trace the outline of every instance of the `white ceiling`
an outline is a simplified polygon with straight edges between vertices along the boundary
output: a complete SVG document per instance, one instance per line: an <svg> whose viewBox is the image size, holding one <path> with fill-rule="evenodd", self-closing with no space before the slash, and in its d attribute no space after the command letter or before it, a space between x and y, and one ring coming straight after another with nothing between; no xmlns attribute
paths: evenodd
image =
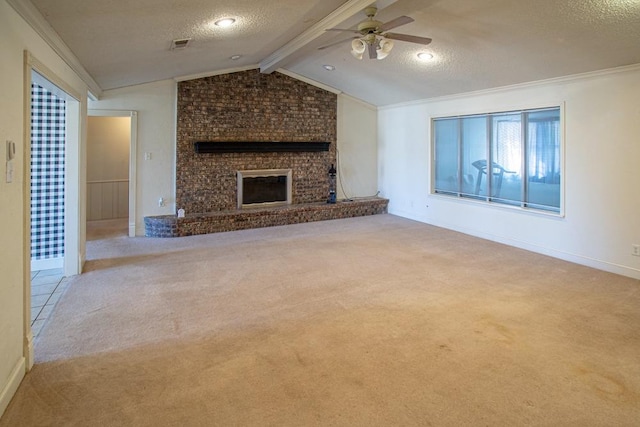
<svg viewBox="0 0 640 427"><path fill-rule="evenodd" d="M640 63L640 0L378 0L378 20L385 22L403 14L414 18L415 22L396 28L393 32L429 37L434 41L427 47L397 41L391 54L384 60L358 60L351 56L349 41L324 50L318 48L351 35L324 31L325 27L353 28L365 17L361 10L370 0L58 0L31 0L36 7L103 90L170 78L209 74L255 65L267 70L278 67L335 88L355 97L378 106L508 85ZM226 29L210 26L210 22L223 17L236 17L237 25ZM192 45L184 50L169 50L172 39L193 37ZM425 63L417 60L416 54L421 51L431 52L435 59ZM335 65L335 71L325 71L323 64ZM234 62L230 57L237 54L243 56Z"/></svg>

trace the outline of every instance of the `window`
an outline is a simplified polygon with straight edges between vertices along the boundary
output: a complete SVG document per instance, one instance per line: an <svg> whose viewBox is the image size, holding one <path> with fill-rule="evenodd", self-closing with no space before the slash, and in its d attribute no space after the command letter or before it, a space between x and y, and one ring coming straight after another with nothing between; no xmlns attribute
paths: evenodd
<svg viewBox="0 0 640 427"><path fill-rule="evenodd" d="M433 191L439 194L560 213L561 164L560 107L433 119L432 128L434 156L434 180Z"/></svg>

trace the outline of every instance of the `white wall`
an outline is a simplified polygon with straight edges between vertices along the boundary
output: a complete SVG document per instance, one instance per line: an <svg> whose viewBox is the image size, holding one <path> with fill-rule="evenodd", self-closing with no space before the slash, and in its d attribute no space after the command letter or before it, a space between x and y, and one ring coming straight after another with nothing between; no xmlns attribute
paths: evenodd
<svg viewBox="0 0 640 427"><path fill-rule="evenodd" d="M640 122L640 67L636 66L545 82L466 95L382 108L379 113L379 180L382 196L390 198L389 212L428 223L640 279L640 257L631 255L631 244L640 242ZM430 117L552 106L564 105L565 146L564 179L565 191L563 217L531 213L430 194Z"/></svg>
<svg viewBox="0 0 640 427"><path fill-rule="evenodd" d="M28 281L29 259L27 243L28 227L25 209L29 196L24 165L29 162L25 152L24 113L23 104L25 92L24 83L24 50L29 50L35 58L81 96L80 114L82 118L80 133L81 146L86 142L83 136L86 119L86 87L79 78L43 41L4 0L0 0L0 85L0 201L0 221L3 225L0 241L0 414L3 412L24 374L25 368L29 361L25 359L31 339L28 317L29 294ZM13 162L14 176L12 183L6 183L6 177L5 140L13 140L16 144L16 157ZM82 147L75 147L77 151L82 155Z"/></svg>
<svg viewBox="0 0 640 427"><path fill-rule="evenodd" d="M377 172L377 108L341 93L338 97L337 120L338 173L338 190L337 195L340 200L346 197L363 197L375 195L378 191Z"/></svg>
<svg viewBox="0 0 640 427"><path fill-rule="evenodd" d="M110 110L129 110L138 112L138 117L136 165L137 175L136 208L136 235L144 236L144 216L175 214L175 150L176 84L172 79L119 89L104 91L99 101L90 101L89 109ZM167 202L164 207L157 206L160 196ZM145 161L145 153L150 153L150 159Z"/></svg>

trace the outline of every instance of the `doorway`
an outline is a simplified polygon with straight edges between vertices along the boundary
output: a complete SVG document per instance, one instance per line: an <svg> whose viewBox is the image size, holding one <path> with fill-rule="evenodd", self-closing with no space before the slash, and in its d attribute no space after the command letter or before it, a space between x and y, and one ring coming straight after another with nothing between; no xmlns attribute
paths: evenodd
<svg viewBox="0 0 640 427"><path fill-rule="evenodd" d="M31 92L31 122L30 183L30 246L31 272L64 268L65 238L65 204L66 136L67 96L63 91L37 72L32 71Z"/></svg>
<svg viewBox="0 0 640 427"><path fill-rule="evenodd" d="M27 210L29 214L26 225L30 232L27 246L30 250L29 257L31 270L40 270L48 268L61 268L65 276L80 274L84 260L83 225L80 220L83 210L79 207L80 193L80 98L51 72L32 57L28 57L28 73L30 82L28 99L29 119L29 138L25 161L25 180L28 184Z"/></svg>
<svg viewBox="0 0 640 427"><path fill-rule="evenodd" d="M85 213L80 204L81 197L80 190L83 181L81 177L81 99L85 99L31 54L25 50L24 121L25 130L24 185L24 239L25 261L23 266L24 278L24 354L28 370L34 363L33 332L32 323L49 311L56 298L53 294L61 283L47 283L51 279L44 274L38 279L39 272L45 271L54 272L56 276L64 277L80 274L84 260L84 222L80 220ZM37 298L32 298L32 291L40 292Z"/></svg>
<svg viewBox="0 0 640 427"><path fill-rule="evenodd" d="M88 116L87 132L87 241L94 240L104 235L128 235L128 227L130 134L130 117Z"/></svg>
<svg viewBox="0 0 640 427"><path fill-rule="evenodd" d="M123 233L131 237L136 236L136 157L137 135L137 113L132 111L100 110L90 109L88 113L87 154L87 240L104 235L117 236Z"/></svg>
<svg viewBox="0 0 640 427"><path fill-rule="evenodd" d="M28 125L29 137L24 160L28 163L25 170L28 194L26 210L29 214L27 226L29 230L27 245L29 249L30 270L61 268L64 276L72 276L81 273L84 260L81 223L80 219L82 211L78 202L80 198L80 96L73 93L46 68L30 56L28 72L29 79L28 96L29 121Z"/></svg>

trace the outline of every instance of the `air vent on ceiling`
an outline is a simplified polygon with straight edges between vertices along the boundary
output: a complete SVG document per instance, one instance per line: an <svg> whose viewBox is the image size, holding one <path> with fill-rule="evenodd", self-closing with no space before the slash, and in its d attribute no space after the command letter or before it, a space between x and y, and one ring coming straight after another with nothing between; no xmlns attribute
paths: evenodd
<svg viewBox="0 0 640 427"><path fill-rule="evenodd" d="M185 49L188 46L192 39L190 38L185 38L181 39L177 39L173 40L171 46L171 50L181 49Z"/></svg>

